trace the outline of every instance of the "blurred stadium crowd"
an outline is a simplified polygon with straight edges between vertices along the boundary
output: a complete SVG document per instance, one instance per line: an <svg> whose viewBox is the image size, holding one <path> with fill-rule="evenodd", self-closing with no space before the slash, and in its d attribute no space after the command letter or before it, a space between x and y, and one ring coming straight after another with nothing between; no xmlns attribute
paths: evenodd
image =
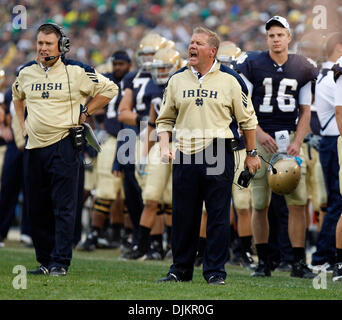
<svg viewBox="0 0 342 320"><path fill-rule="evenodd" d="M229 40L235 43L244 51L265 49L264 34L264 23L273 15L286 16L293 30L292 50L305 32L312 30L313 21L321 5L327 10L327 29L316 32L325 32L338 30L342 20L342 3L337 0L292 0L288 1L278 0L233 0L229 1L217 0L212 1L208 0L193 1L185 0L77 0L73 1L59 0L0 0L1 17L0 26L0 64L5 69L7 77L6 87L13 82L15 70L17 66L35 58L35 31L39 25L47 21L52 21L62 26L71 40L71 51L67 56L72 59L78 59L90 65L95 66L105 63L114 51L120 49L126 49L132 56L140 40L146 32L152 30L175 42L177 48L185 58L188 43L194 26L203 25L217 32L220 36L222 41ZM26 7L27 17L27 29L13 29L13 20L16 15L12 10L17 4Z"/></svg>

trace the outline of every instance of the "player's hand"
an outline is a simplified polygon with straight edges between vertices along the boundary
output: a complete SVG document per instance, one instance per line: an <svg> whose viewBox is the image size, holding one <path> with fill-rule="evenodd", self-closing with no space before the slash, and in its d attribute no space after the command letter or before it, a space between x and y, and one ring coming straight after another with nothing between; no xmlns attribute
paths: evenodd
<svg viewBox="0 0 342 320"><path fill-rule="evenodd" d="M161 149L161 162L167 164L168 164L170 160L175 159L173 152L170 149L166 148L165 149Z"/></svg>
<svg viewBox="0 0 342 320"><path fill-rule="evenodd" d="M245 169L247 167L250 173L254 175L259 168L260 170L261 165L260 160L258 156L253 156L255 157L249 156L247 154L244 164Z"/></svg>
<svg viewBox="0 0 342 320"><path fill-rule="evenodd" d="M114 176L120 178L121 176L121 171L114 170L113 173Z"/></svg>
<svg viewBox="0 0 342 320"><path fill-rule="evenodd" d="M273 153L277 152L278 148L278 147L275 140L270 135L265 132L261 130L257 130L256 133L256 138L260 145L269 153Z"/></svg>
<svg viewBox="0 0 342 320"><path fill-rule="evenodd" d="M7 142L11 141L12 139L13 141L13 135L11 129L8 127L2 127L1 130L1 135L3 139Z"/></svg>
<svg viewBox="0 0 342 320"><path fill-rule="evenodd" d="M301 144L295 141L291 142L287 148L287 152L289 155L294 156L294 157L299 156L300 152Z"/></svg>

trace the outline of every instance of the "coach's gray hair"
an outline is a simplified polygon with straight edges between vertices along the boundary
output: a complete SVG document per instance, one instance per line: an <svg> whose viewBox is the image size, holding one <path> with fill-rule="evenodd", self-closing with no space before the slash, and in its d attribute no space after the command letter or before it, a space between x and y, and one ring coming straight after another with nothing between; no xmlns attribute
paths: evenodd
<svg viewBox="0 0 342 320"><path fill-rule="evenodd" d="M206 28L202 27L197 27L193 30L193 34L198 33L203 33L207 35L208 35L208 42L209 46L213 47L218 49L220 44L220 39L218 35L214 32Z"/></svg>

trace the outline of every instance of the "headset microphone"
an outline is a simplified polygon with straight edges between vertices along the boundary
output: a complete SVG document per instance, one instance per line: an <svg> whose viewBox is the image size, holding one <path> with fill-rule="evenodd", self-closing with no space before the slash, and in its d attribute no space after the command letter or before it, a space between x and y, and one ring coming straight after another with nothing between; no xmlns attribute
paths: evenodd
<svg viewBox="0 0 342 320"><path fill-rule="evenodd" d="M55 58L59 57L59 55L57 56L49 56L44 58L46 62L47 61L50 61L55 59Z"/></svg>

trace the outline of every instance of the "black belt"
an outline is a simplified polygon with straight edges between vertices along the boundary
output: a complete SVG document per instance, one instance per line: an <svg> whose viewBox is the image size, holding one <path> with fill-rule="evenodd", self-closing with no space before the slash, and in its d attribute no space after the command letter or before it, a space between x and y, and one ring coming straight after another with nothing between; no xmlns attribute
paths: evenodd
<svg viewBox="0 0 342 320"><path fill-rule="evenodd" d="M217 143L217 141L224 140L226 150L229 152L233 152L237 150L240 142L240 139L232 138L225 138L227 139L221 138L214 138L214 139L213 143Z"/></svg>

